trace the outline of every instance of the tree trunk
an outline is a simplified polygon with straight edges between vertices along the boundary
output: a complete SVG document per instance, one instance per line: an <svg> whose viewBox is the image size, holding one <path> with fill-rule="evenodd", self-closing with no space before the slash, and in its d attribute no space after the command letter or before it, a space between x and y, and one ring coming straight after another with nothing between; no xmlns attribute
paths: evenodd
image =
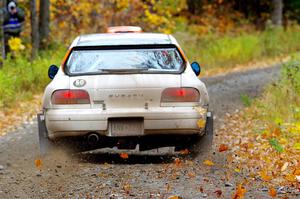
<svg viewBox="0 0 300 199"><path fill-rule="evenodd" d="M202 11L203 1L199 0L187 0L188 9L189 13L194 15L198 15L202 14Z"/></svg>
<svg viewBox="0 0 300 199"><path fill-rule="evenodd" d="M39 38L38 21L36 7L36 1L34 0L30 0L30 4L31 20L31 37L32 49L31 56L33 60L36 56L39 48Z"/></svg>
<svg viewBox="0 0 300 199"><path fill-rule="evenodd" d="M40 3L40 7L39 24L39 30L40 40L40 44L42 47L46 47L47 46L47 42L50 31L50 24L49 26L50 20L50 1L48 0L41 0Z"/></svg>
<svg viewBox="0 0 300 199"><path fill-rule="evenodd" d="M5 59L6 57L5 46L4 33L3 26L4 18L3 13L4 12L0 11L0 36L1 42L0 40L1 44L1 55L2 59ZM0 8L5 8L6 6L6 0L2 0L0 6ZM2 61L0 64L0 69L2 66Z"/></svg>
<svg viewBox="0 0 300 199"><path fill-rule="evenodd" d="M272 21L272 23L276 26L280 26L282 25L283 9L283 0L272 0L273 4Z"/></svg>

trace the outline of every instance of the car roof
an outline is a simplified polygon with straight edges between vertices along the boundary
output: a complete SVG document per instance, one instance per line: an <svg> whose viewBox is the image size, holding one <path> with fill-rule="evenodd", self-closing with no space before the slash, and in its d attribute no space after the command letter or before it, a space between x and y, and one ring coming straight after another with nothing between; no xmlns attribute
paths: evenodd
<svg viewBox="0 0 300 199"><path fill-rule="evenodd" d="M71 47L78 46L103 46L124 45L145 45L166 44L173 44L177 45L176 41L171 35L158 33L114 33L112 34L106 33L102 34L94 34L82 35L76 38L72 44Z"/></svg>

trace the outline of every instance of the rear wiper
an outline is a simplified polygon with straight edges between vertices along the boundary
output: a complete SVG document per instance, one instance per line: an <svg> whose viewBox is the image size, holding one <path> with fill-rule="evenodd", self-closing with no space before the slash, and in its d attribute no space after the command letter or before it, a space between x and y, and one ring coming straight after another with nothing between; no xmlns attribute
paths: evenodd
<svg viewBox="0 0 300 199"><path fill-rule="evenodd" d="M106 72L119 73L125 73L140 72L147 71L150 69L146 68L138 68L134 69L101 69L100 71Z"/></svg>

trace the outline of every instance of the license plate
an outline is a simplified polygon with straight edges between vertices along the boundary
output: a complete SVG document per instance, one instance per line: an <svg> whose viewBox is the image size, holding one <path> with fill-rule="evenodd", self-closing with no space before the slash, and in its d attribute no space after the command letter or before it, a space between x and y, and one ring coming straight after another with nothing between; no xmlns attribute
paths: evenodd
<svg viewBox="0 0 300 199"><path fill-rule="evenodd" d="M130 119L132 118L126 119L128 118L124 119L123 118L121 119L110 119L109 122L109 135L112 136L139 136L144 134L144 122L142 118L137 118Z"/></svg>

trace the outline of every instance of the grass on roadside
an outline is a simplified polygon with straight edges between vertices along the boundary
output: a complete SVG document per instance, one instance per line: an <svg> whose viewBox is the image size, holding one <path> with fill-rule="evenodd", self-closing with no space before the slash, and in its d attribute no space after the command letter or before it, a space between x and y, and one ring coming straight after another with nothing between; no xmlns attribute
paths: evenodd
<svg viewBox="0 0 300 199"><path fill-rule="evenodd" d="M242 135L247 139L253 140L250 145L248 143L246 152L242 152L245 157L245 162L244 166L250 162L256 162L252 165L256 168L260 165L259 176L263 181L289 185L295 185L299 179L300 175L300 90L300 57L295 57L293 60L283 66L281 70L281 78L279 81L268 86L265 91L263 96L259 99L255 100L248 110L246 115L244 117L244 123L251 121L250 131L251 133L247 135Z"/></svg>
<svg viewBox="0 0 300 199"><path fill-rule="evenodd" d="M41 52L39 57L31 63L25 55L21 55L15 58L9 58L4 61L3 69L0 69L0 91L1 95L0 102L0 110L4 110L4 108L8 108L19 102L22 102L27 99L31 99L33 95L41 92L50 80L49 79L47 74L48 68L51 64L60 64L66 50L64 47L58 47L54 49L43 52Z"/></svg>
<svg viewBox="0 0 300 199"><path fill-rule="evenodd" d="M300 150L300 57L297 58L293 58L293 60L283 66L280 81L269 86L266 90L262 99L258 100L255 105L254 103L255 108L253 108L254 112L252 114L257 117L264 123L266 127L263 132L264 136L268 137L272 147L279 152L283 152L283 148L291 149Z"/></svg>
<svg viewBox="0 0 300 199"><path fill-rule="evenodd" d="M286 185L295 187L300 176L300 84L300 58L295 58L281 68L281 80L268 86L260 99L253 100L249 108L237 115L232 116L229 121L236 121L234 122L228 122L227 127L218 133L224 136L223 140L228 140L233 155L232 158L236 167L240 169L248 175L259 179L265 183L272 185L281 186Z"/></svg>
<svg viewBox="0 0 300 199"><path fill-rule="evenodd" d="M244 106L249 107L252 103L252 99L246 94L241 94L241 96L240 97L242 102Z"/></svg>
<svg viewBox="0 0 300 199"><path fill-rule="evenodd" d="M300 50L300 27L296 25L295 26L291 26L285 29L281 28L270 28L260 32L252 32L248 33L246 32L238 34L229 34L221 36L217 34L206 35L202 37L188 33L177 33L175 35L179 42L182 46L190 61L198 61L208 70L212 70L221 68L225 69L232 68L237 65L251 62L255 62L269 58L273 58L290 54Z"/></svg>
<svg viewBox="0 0 300 199"><path fill-rule="evenodd" d="M281 74L281 81L268 86L264 94L264 97L257 102L258 108L262 111L261 118L262 120L271 121L280 126L286 123L300 122L300 58L295 58L291 61L283 66Z"/></svg>

